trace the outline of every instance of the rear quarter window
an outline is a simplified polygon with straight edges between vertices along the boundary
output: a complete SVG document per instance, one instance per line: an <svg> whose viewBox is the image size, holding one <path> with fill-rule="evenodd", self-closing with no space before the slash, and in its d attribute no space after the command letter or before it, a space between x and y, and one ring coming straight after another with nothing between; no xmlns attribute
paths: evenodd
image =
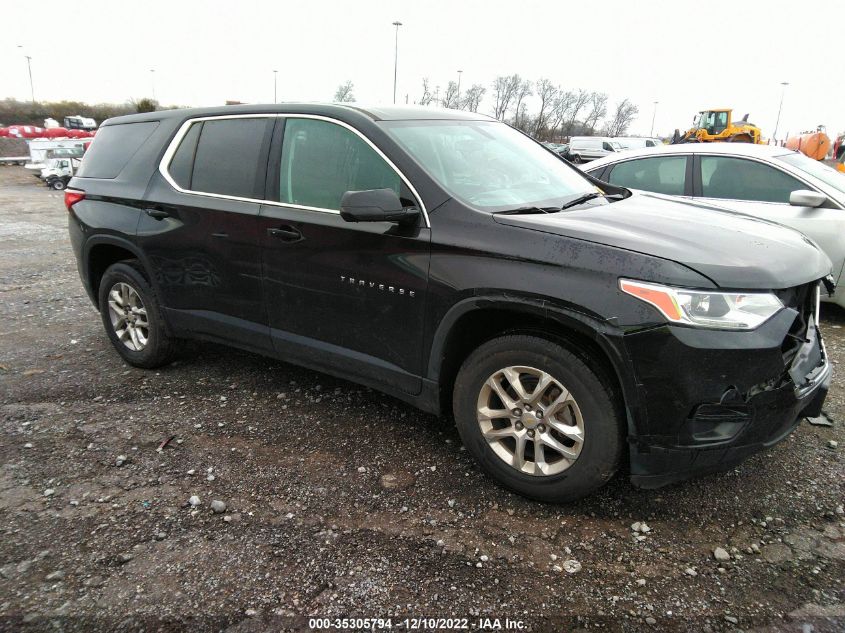
<svg viewBox="0 0 845 633"><path fill-rule="evenodd" d="M126 166L132 157L149 138L158 126L158 121L121 124L104 126L98 131L94 140L85 155L77 175L79 177L88 178L115 179Z"/></svg>
<svg viewBox="0 0 845 633"><path fill-rule="evenodd" d="M264 171L262 164L266 165L265 147L269 142L269 133L272 128L273 120L267 117L208 120L203 122L195 152L190 190L195 192L225 195L246 198L263 198Z"/></svg>

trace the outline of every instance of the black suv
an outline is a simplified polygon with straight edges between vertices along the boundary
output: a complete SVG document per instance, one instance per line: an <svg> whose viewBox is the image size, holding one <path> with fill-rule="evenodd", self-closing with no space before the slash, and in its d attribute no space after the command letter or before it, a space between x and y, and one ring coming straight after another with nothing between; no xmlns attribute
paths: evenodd
<svg viewBox="0 0 845 633"><path fill-rule="evenodd" d="M170 360L177 339L192 338L227 343L371 386L435 414L452 412L465 445L488 473L510 488L539 500L564 501L587 494L607 481L627 457L633 482L647 488L733 465L751 453L785 438L802 416L819 414L831 373L817 326L819 290L832 265L818 247L798 232L756 219L607 185L582 174L552 152L507 125L481 115L424 108L366 108L336 105L256 105L148 113L112 119L102 125L66 195L70 234L82 280L118 353L130 364L150 369Z"/></svg>

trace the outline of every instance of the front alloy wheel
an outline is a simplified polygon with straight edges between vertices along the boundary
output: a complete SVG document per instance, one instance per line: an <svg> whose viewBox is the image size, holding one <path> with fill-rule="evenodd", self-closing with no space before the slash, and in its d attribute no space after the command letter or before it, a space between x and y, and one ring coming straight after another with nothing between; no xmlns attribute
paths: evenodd
<svg viewBox="0 0 845 633"><path fill-rule="evenodd" d="M479 393L477 407L477 420L482 434L496 455L511 467L523 473L538 476L556 475L570 467L579 456L584 442L584 424L581 410L569 391L549 373L532 367L508 366L494 373L486 380Z"/></svg>
<svg viewBox="0 0 845 633"><path fill-rule="evenodd" d="M583 497L606 483L618 469L624 445L625 418L622 400L614 378L600 357L564 340L552 340L527 334L506 334L483 343L465 359L455 378L452 399L455 421L463 443L482 468L504 486L533 499L559 503Z"/></svg>

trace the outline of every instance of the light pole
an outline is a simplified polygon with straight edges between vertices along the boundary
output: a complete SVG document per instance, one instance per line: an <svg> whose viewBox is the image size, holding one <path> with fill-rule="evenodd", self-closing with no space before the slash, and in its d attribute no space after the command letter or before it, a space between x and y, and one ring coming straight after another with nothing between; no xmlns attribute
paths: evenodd
<svg viewBox="0 0 845 633"><path fill-rule="evenodd" d="M660 101L655 101L653 102L654 106L653 115L651 126L650 136L653 136L653 133L656 115L657 106L659 102Z"/></svg>
<svg viewBox="0 0 845 633"><path fill-rule="evenodd" d="M790 84L787 82L781 82L782 90L779 108L775 127L773 135L773 139L777 145L777 134L782 108L784 98L785 88Z"/></svg>
<svg viewBox="0 0 845 633"><path fill-rule="evenodd" d="M398 68L398 30L402 23L397 20L392 23L395 27L395 45L394 68L394 75L393 98L393 102L395 105L396 101L397 76Z"/></svg>
<svg viewBox="0 0 845 633"><path fill-rule="evenodd" d="M456 105L457 109L460 109L460 100L461 82L462 70L458 69L460 70L457 70L458 75L457 90L457 101Z"/></svg>
<svg viewBox="0 0 845 633"><path fill-rule="evenodd" d="M155 69L150 69L151 80L152 96L152 100L154 101L156 100L155 81Z"/></svg>
<svg viewBox="0 0 845 633"><path fill-rule="evenodd" d="M34 87L31 68L31 56L24 54L24 56L27 60L28 72L30 82L31 94L31 100L33 104L35 103L34 92ZM18 45L18 48L23 49L23 45Z"/></svg>
<svg viewBox="0 0 845 633"><path fill-rule="evenodd" d="M277 102L277 70L273 70L274 78L274 104L278 103Z"/></svg>

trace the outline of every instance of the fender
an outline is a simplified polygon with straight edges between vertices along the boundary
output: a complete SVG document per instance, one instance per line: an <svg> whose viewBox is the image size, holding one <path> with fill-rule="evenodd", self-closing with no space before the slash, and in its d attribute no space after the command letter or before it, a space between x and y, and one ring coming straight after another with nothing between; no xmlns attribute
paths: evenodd
<svg viewBox="0 0 845 633"><path fill-rule="evenodd" d="M427 367L426 379L439 384L444 349L450 332L461 317L473 311L485 309L498 309L524 313L556 321L564 327L590 339L596 343L608 359L623 393L625 405L629 412L629 427L639 405L638 392L634 377L634 370L624 350L621 331L613 324L613 320L606 320L540 298L516 295L511 292L499 294L480 295L466 298L453 305L441 320L433 336Z"/></svg>

